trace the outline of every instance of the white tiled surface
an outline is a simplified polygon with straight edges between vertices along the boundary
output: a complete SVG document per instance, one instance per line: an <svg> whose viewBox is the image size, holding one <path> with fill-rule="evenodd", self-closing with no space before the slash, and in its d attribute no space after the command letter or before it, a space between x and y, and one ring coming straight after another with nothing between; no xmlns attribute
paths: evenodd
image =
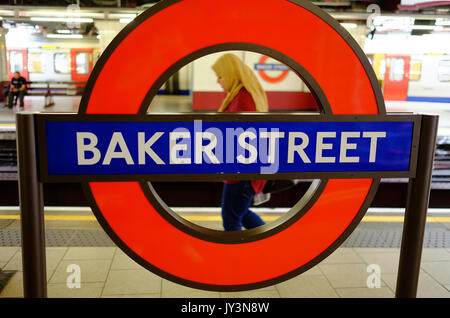
<svg viewBox="0 0 450 318"><path fill-rule="evenodd" d="M368 298L376 297L389 298L394 297L396 284L399 249L355 248L340 248L319 264L302 274L279 284L255 290L236 292L217 292L200 290L186 287L161 278L138 265L119 249L114 247L58 247L56 248L47 248L48 297L102 297L201 298L240 298L279 298L309 298L313 297L328 298ZM450 249L424 249L418 289L418 297L450 298ZM5 270L18 270L0 294L0 297L23 297L20 247L0 247L0 266ZM70 273L66 268L71 264L79 265L81 270L81 288L68 288L66 282ZM378 265L380 270L380 288L367 288L367 279L372 272L366 270L369 264Z"/></svg>

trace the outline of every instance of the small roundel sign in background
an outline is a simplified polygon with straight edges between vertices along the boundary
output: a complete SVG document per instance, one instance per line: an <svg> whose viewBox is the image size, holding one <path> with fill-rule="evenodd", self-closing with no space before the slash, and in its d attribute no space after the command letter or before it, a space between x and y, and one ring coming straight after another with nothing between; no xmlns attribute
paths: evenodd
<svg viewBox="0 0 450 318"><path fill-rule="evenodd" d="M282 70L280 74L276 76L270 76L264 71L266 70L258 70L258 72L262 79L270 83L278 83L283 81L287 76L289 71L287 70ZM259 61L259 64L262 64L266 62L268 58L267 56L262 56Z"/></svg>
<svg viewBox="0 0 450 318"><path fill-rule="evenodd" d="M273 57L287 65L308 84L324 115L346 114L385 114L383 99L374 74L365 55L348 33L330 16L307 1L263 0L194 0L161 2L144 12L122 30L103 53L89 79L80 107L79 114L122 114L145 116L149 104L160 87L177 69L199 57L215 52L231 50L249 50ZM281 230L254 240L242 242L219 242L187 233L176 221L170 222L161 210L166 208L148 184L141 182L90 182L83 185L97 219L117 245L139 264L162 277L187 286L210 290L243 290L263 287L284 281L309 269L333 252L350 234L362 218L375 193L379 179L323 179L320 192L304 214Z"/></svg>

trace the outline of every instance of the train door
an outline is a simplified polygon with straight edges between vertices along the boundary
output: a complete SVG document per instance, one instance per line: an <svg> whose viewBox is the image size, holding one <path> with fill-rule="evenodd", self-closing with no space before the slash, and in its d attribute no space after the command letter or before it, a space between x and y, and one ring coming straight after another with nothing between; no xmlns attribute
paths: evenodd
<svg viewBox="0 0 450 318"><path fill-rule="evenodd" d="M28 67L27 49L17 49L13 48L7 50L8 57L7 61L8 67L8 78L11 79L16 71L20 72L22 77L24 77L27 81L29 80Z"/></svg>
<svg viewBox="0 0 450 318"><path fill-rule="evenodd" d="M386 55L386 66L384 86L384 100L393 100L406 101L407 97L408 85L409 81L410 61L410 56L390 55Z"/></svg>
<svg viewBox="0 0 450 318"><path fill-rule="evenodd" d="M81 82L85 82L87 81L93 66L93 61L92 56L93 50L91 49L78 48L74 49L71 49L71 57L72 81Z"/></svg>

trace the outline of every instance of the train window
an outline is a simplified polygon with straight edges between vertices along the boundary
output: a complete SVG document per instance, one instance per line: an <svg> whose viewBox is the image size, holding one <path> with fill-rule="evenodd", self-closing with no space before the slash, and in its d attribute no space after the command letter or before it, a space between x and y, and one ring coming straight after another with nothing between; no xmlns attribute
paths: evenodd
<svg viewBox="0 0 450 318"><path fill-rule="evenodd" d="M439 62L438 71L438 77L439 81L444 82L450 82L450 60L442 60Z"/></svg>
<svg viewBox="0 0 450 318"><path fill-rule="evenodd" d="M413 81L417 81L420 80L421 76L421 70L422 64L420 60L412 60L410 66L410 73L409 80Z"/></svg>
<svg viewBox="0 0 450 318"><path fill-rule="evenodd" d="M10 72L12 73L16 72L20 72L20 74L23 70L23 53L20 51L10 51Z"/></svg>
<svg viewBox="0 0 450 318"><path fill-rule="evenodd" d="M71 69L70 64L71 63L70 59L70 55L67 53L55 53L54 56L54 69L55 73L60 73L65 74L70 73Z"/></svg>
<svg viewBox="0 0 450 318"><path fill-rule="evenodd" d="M79 74L88 74L89 72L89 53L87 52L80 52L76 53L76 72Z"/></svg>
<svg viewBox="0 0 450 318"><path fill-rule="evenodd" d="M404 72L404 59L402 58L391 58L390 63L390 73L389 77L390 81L401 81L403 80Z"/></svg>
<svg viewBox="0 0 450 318"><path fill-rule="evenodd" d="M28 68L29 72L34 73L42 73L43 71L43 57L41 53L37 53L33 52L28 54Z"/></svg>

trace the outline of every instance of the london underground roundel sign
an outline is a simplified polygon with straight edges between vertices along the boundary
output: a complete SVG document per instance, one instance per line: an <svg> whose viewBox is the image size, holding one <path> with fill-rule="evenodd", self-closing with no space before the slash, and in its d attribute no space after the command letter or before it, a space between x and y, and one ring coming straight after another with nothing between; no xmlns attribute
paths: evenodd
<svg viewBox="0 0 450 318"><path fill-rule="evenodd" d="M264 67L266 61L267 61L268 57L263 55L260 59L257 65L258 70L258 74L262 77L261 78L267 82L272 83L277 83L281 82L286 78L288 74L288 70L281 64L269 64L270 67L276 66L276 67L280 68L281 72L279 75L275 76L270 76L264 71L268 70L272 70L272 68L266 69L268 68Z"/></svg>
<svg viewBox="0 0 450 318"><path fill-rule="evenodd" d="M328 122L338 115L372 115L383 116L385 112L381 91L367 58L349 34L333 19L308 1L262 0L188 0L180 1L168 0L159 3L140 15L117 35L100 58L88 81L78 114L80 118L121 114L125 119L138 122L145 120L148 105L160 87L177 69L199 57L216 52L231 50L248 50L271 56L287 65L307 83L321 108L322 115ZM356 173L351 177L332 178L333 173L317 175L322 179L310 201L302 205L292 217L256 229L233 233L200 229L174 215L153 190L150 184L143 180L111 181L106 178L101 181L85 182L84 187L96 216L103 227L119 247L142 266L167 279L192 287L210 290L243 290L263 287L283 281L307 270L329 255L346 239L362 218L373 197L380 178L368 178ZM257 116L263 122L269 114ZM192 121L203 116L190 115Z"/></svg>

